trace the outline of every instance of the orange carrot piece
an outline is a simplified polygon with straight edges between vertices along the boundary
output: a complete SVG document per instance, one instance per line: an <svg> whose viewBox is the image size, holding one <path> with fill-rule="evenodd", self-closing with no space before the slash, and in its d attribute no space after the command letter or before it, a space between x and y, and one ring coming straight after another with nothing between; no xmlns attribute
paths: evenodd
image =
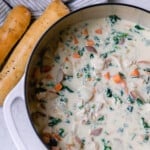
<svg viewBox="0 0 150 150"><path fill-rule="evenodd" d="M78 44L79 42L76 36L73 36L73 42L74 44Z"/></svg>
<svg viewBox="0 0 150 150"><path fill-rule="evenodd" d="M95 32L95 33L100 34L102 34L102 29L98 28L100 29L96 29Z"/></svg>
<svg viewBox="0 0 150 150"><path fill-rule="evenodd" d="M81 57L78 52L74 52L73 54L73 58L80 58Z"/></svg>
<svg viewBox="0 0 150 150"><path fill-rule="evenodd" d="M61 141L61 137L57 134L56 133L52 133L51 136L58 141Z"/></svg>
<svg viewBox="0 0 150 150"><path fill-rule="evenodd" d="M87 28L84 28L81 33L86 36L89 34Z"/></svg>
<svg viewBox="0 0 150 150"><path fill-rule="evenodd" d="M130 75L133 77L137 77L141 74L140 73L138 69L134 69L131 73Z"/></svg>
<svg viewBox="0 0 150 150"><path fill-rule="evenodd" d="M110 78L110 73L108 72L107 71L104 75L105 79L109 80Z"/></svg>
<svg viewBox="0 0 150 150"><path fill-rule="evenodd" d="M59 92L62 88L62 84L61 83L57 83L54 88L56 91L57 92Z"/></svg>
<svg viewBox="0 0 150 150"><path fill-rule="evenodd" d="M123 82L124 81L121 76L120 74L117 74L113 76L113 81L118 84Z"/></svg>
<svg viewBox="0 0 150 150"><path fill-rule="evenodd" d="M87 46L93 46L95 44L93 40L89 39L88 41L87 39Z"/></svg>

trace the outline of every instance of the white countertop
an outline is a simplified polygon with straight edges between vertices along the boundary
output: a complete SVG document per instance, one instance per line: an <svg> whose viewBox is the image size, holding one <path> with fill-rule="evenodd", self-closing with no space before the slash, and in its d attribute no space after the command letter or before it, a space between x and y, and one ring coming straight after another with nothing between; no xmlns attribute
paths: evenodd
<svg viewBox="0 0 150 150"><path fill-rule="evenodd" d="M0 144L1 148L0 149L5 150L17 150L9 134L5 123L4 120L2 107L0 107ZM17 123L16 121L17 126L21 126L22 133L26 130L25 121L27 116L23 114L27 113L25 111L25 109L23 103L21 101L17 101L17 104L15 104L13 110L13 114L14 118L17 118ZM130 4L136 5L140 7L142 7L148 10L150 10L150 5L149 0L139 0L141 1L137 0L117 0L114 2L122 2L126 3L128 2ZM26 135L29 136L29 135L30 134Z"/></svg>
<svg viewBox="0 0 150 150"><path fill-rule="evenodd" d="M0 145L3 150L16 150L16 148L13 142L12 141L12 140L9 134L6 126L4 120L3 116L2 107L0 109Z"/></svg>

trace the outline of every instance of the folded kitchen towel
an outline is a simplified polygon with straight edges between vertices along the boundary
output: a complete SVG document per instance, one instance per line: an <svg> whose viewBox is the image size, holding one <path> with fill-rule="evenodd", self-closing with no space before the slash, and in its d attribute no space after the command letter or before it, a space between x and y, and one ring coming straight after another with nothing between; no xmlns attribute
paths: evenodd
<svg viewBox="0 0 150 150"><path fill-rule="evenodd" d="M41 15L43 11L52 0L0 0L0 26L2 25L9 11L15 6L21 4L25 6L30 9L31 13L32 11L32 16L33 18L37 18ZM66 2L70 1L67 4L71 11L73 11L82 7L94 4L101 3L111 2L120 3L124 3L133 5L138 6L145 9L150 10L150 5L149 0L62 0L62 1Z"/></svg>
<svg viewBox="0 0 150 150"><path fill-rule="evenodd" d="M43 11L52 0L0 0L0 26L2 25L5 19L5 18L10 10L15 6L21 4L27 7L32 13L33 18L37 18L41 15ZM107 2L107 0L69 0L71 1L67 0L63 0L61 1L68 2L69 2L68 5L71 11L75 10L82 7L87 6L92 4L101 3Z"/></svg>

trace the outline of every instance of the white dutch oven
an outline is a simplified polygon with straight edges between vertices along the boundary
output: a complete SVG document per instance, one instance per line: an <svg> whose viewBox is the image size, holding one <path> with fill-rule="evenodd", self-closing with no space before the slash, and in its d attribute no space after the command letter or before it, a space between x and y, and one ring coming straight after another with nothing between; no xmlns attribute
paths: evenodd
<svg viewBox="0 0 150 150"><path fill-rule="evenodd" d="M38 148L38 150L42 150L46 149L46 146L41 142L33 124L30 119L30 109L28 101L31 93L29 87L29 82L31 75L31 71L34 65L37 61L39 56L38 54L45 48L45 46L49 44L50 38L54 41L53 37L57 37L58 32L67 26L73 24L77 23L81 21L84 21L88 19L95 18L105 17L112 14L117 14L122 18L150 28L150 15L149 11L133 6L121 4L98 4L96 5L87 7L73 12L61 19L51 27L46 32L41 38L34 50L27 66L26 72L19 83L18 84L10 93L7 97L4 104L4 115L7 126L10 133L12 137L14 142L19 150L26 150L31 149L33 150ZM26 122L22 122L22 126L28 126L28 132L24 133L26 137L27 137L26 142L30 146L26 146L25 141L24 142L22 141L20 133L18 133L18 129L17 129L11 112L12 110L12 105L16 100L20 100L21 99L22 100L24 107L24 114L26 118ZM22 133L23 134L23 130Z"/></svg>

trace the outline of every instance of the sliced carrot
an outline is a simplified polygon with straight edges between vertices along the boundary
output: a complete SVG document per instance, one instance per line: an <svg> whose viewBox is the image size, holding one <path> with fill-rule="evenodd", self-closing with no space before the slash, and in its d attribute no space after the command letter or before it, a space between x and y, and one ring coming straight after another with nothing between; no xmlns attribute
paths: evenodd
<svg viewBox="0 0 150 150"><path fill-rule="evenodd" d="M87 46L94 46L95 43L94 42L92 39L88 39L90 40L87 40Z"/></svg>
<svg viewBox="0 0 150 150"><path fill-rule="evenodd" d="M73 36L73 42L74 44L78 44L79 42L76 36Z"/></svg>
<svg viewBox="0 0 150 150"><path fill-rule="evenodd" d="M95 33L100 34L102 34L102 29L98 28L100 29L96 29L95 32Z"/></svg>
<svg viewBox="0 0 150 150"><path fill-rule="evenodd" d="M140 73L138 69L133 69L135 70L132 70L130 75L133 77L137 77L141 74Z"/></svg>
<svg viewBox="0 0 150 150"><path fill-rule="evenodd" d="M56 133L52 133L51 136L58 141L61 141L61 137L57 134Z"/></svg>
<svg viewBox="0 0 150 150"><path fill-rule="evenodd" d="M81 33L86 36L89 34L87 28L84 28Z"/></svg>
<svg viewBox="0 0 150 150"><path fill-rule="evenodd" d="M105 79L109 80L110 78L110 73L108 72L107 71L104 75Z"/></svg>
<svg viewBox="0 0 150 150"><path fill-rule="evenodd" d="M54 87L54 89L57 91L55 92L59 92L62 88L62 84L61 83L57 83Z"/></svg>
<svg viewBox="0 0 150 150"><path fill-rule="evenodd" d="M74 52L73 54L73 58L80 58L81 57L78 52Z"/></svg>
<svg viewBox="0 0 150 150"><path fill-rule="evenodd" d="M120 74L117 74L112 77L114 78L112 78L115 83L120 84L118 83L123 83L124 80L123 79Z"/></svg>

